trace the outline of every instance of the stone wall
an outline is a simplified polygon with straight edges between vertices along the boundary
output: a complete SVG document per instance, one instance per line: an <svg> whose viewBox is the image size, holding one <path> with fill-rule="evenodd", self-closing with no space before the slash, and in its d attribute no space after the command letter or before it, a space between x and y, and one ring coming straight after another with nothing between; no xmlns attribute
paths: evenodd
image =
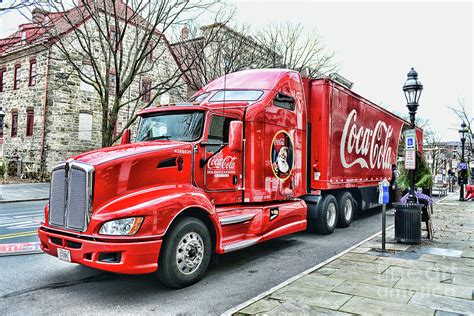
<svg viewBox="0 0 474 316"><path fill-rule="evenodd" d="M0 93L0 104L3 108L5 112L3 144L3 152L4 156L10 163L10 170L16 169L16 162L21 161L23 165L23 170L30 176L37 176L40 170L41 146L42 140L44 101L46 84L46 80L45 76L47 67L47 50L37 51L23 51L7 58L0 58L0 68L6 67L6 72L4 75L5 91ZM33 108L34 113L33 136L26 136L27 115L27 108ZM37 71L36 84L33 86L29 86L29 76L30 60L36 59ZM18 89L14 91L14 69L17 64L21 64L21 70L20 81ZM12 132L12 112L17 110L18 116L18 121L17 136L11 138Z"/></svg>
<svg viewBox="0 0 474 316"><path fill-rule="evenodd" d="M6 159L11 160L13 156L18 155L24 161L31 165L35 172L32 176L40 177L40 171L44 165L43 177L48 178L51 170L58 162L80 153L101 147L102 139L101 127L102 123L102 109L98 94L95 90L81 82L79 77L70 63L62 56L57 46L51 46L50 51L48 81L46 97L45 150L44 161L41 163L41 149L43 130L43 116L46 87L45 77L48 63L48 49L36 54L38 69L38 75L36 87L28 87L27 69L29 65L29 59L34 55L24 56L9 56L10 61L3 63L0 55L0 67L7 64L7 75L5 79L7 86L7 91L0 94L0 103L4 107L6 114L5 123L11 127L11 109L18 108L18 136L11 139L8 127L4 131L4 151ZM140 93L142 77L151 80L153 85L157 82L163 82L167 77L177 73L177 66L167 46L161 44L156 47L155 57L145 63L142 74L136 78L124 96L124 100L135 100ZM140 109L148 105L139 99L121 109L117 126L120 130ZM175 88L167 92L170 102L180 102L186 97L186 85L180 77ZM26 137L26 108L33 105L35 117L33 137ZM12 92L14 64L22 62L22 74L21 89ZM126 52L135 38L130 36L123 39L122 49ZM87 130L79 130L81 117L83 127L88 126ZM160 95L164 92L156 90L152 92L152 97L156 94ZM152 106L160 104L160 96L158 96ZM132 137L136 128L137 121L132 127ZM70 43L74 46L74 38L69 38ZM92 122L91 126L84 123L90 119ZM97 56L97 61L102 62L101 57ZM82 60L76 64L81 65Z"/></svg>

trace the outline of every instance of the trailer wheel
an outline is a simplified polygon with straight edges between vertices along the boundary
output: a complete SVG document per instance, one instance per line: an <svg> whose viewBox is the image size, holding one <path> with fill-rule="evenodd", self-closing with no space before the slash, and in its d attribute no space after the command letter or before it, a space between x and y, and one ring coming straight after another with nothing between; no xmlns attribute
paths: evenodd
<svg viewBox="0 0 474 316"><path fill-rule="evenodd" d="M338 221L337 226L343 228L350 226L354 216L354 212L355 208L354 201L351 194L348 192L344 192L344 193L340 195L338 200L339 212Z"/></svg>
<svg viewBox="0 0 474 316"><path fill-rule="evenodd" d="M321 203L319 203L317 211L316 233L324 235L331 234L335 230L338 220L338 211L337 202L336 198L332 195L328 194L322 199Z"/></svg>
<svg viewBox="0 0 474 316"><path fill-rule="evenodd" d="M207 269L211 256L211 238L208 229L204 223L198 219L189 217L179 220L165 239L160 254L157 275L160 281L167 286L175 288L180 288L188 286L197 282L203 277Z"/></svg>

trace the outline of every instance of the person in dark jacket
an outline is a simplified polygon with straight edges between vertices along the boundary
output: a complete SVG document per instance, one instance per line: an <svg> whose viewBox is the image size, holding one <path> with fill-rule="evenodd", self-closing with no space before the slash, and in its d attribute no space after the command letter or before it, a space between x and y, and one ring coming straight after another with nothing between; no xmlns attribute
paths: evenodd
<svg viewBox="0 0 474 316"><path fill-rule="evenodd" d="M398 202L399 201L401 196L397 193L401 190L398 190L396 181L400 176L400 172L398 169L396 164L392 164L392 176L390 182L390 192L389 190L390 198L390 204L394 202Z"/></svg>

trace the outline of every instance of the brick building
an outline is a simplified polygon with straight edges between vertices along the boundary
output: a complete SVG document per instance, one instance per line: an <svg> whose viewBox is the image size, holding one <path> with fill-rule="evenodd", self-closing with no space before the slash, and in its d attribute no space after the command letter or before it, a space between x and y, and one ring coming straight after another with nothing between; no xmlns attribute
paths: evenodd
<svg viewBox="0 0 474 316"><path fill-rule="evenodd" d="M74 43L74 36L69 27L70 23L65 23L64 17L76 19L78 28L84 28L92 21L77 13L78 6L67 11L53 13L37 9L33 10L32 22L20 25L18 31L4 39L0 39L0 105L5 113L4 124L0 124L0 142L3 146L3 157L8 162L10 174L14 174L20 164L22 174L30 177L47 178L53 166L68 157L85 151L101 147L102 111L97 92L76 74L72 65L65 58L60 58L61 52L51 32L44 30L45 26L54 29L54 34L63 39L69 37L72 50ZM120 130L139 109L150 104L150 98L155 104L181 101L186 94L185 82L166 92L158 91L142 92L150 89L154 81L162 80L161 76L177 71L177 63L165 38L155 49L160 50L158 61L150 61L150 65L144 65L144 71L133 81L125 95L131 100L139 100L128 107L120 110L115 130ZM120 43L124 56L133 44L133 36L123 37ZM82 72L90 71L90 61L82 60ZM110 73L110 87L114 84L114 73ZM124 5L120 0L115 3ZM139 26L129 25L130 28Z"/></svg>

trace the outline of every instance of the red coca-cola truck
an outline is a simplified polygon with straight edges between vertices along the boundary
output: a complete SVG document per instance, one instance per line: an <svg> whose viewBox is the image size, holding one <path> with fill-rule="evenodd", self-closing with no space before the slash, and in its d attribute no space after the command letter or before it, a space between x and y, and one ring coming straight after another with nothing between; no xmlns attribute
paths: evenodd
<svg viewBox="0 0 474 316"><path fill-rule="evenodd" d="M337 227L349 227L356 211L377 206L376 186L382 179L391 177L391 167L396 161L401 133L407 122L329 79L308 79L291 70L250 70L231 74L210 83L197 92L189 103L164 105L139 112L140 120L133 143L128 130L122 138L122 144L81 154L58 164L52 171L49 203L45 208L45 219L38 230L42 250L63 260L113 272L135 274L156 272L162 282L173 287L187 286L202 278L207 269L211 255L229 253L273 238L308 229L327 235ZM422 133L418 129L418 142L421 149Z"/></svg>

